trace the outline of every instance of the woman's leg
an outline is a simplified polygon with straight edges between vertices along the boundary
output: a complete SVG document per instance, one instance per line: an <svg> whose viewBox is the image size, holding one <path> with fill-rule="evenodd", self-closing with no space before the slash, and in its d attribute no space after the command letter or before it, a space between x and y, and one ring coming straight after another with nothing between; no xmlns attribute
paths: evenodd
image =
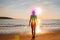
<svg viewBox="0 0 60 40"><path fill-rule="evenodd" d="M36 28L35 26L34 29L34 37L35 39Z"/></svg>
<svg viewBox="0 0 60 40"><path fill-rule="evenodd" d="M34 34L33 28L34 27L31 27L32 31L32 39Z"/></svg>
<svg viewBox="0 0 60 40"><path fill-rule="evenodd" d="M32 36L34 34L33 30L33 26L32 29Z"/></svg>

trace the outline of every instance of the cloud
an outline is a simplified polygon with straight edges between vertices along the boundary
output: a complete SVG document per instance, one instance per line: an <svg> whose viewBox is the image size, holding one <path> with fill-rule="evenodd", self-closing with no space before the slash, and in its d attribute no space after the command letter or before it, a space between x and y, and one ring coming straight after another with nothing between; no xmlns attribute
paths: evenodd
<svg viewBox="0 0 60 40"><path fill-rule="evenodd" d="M9 14L6 16L14 16L15 17L18 13L20 17L21 14L21 16L25 16L27 18L27 16L26 15L32 14L31 13L31 9L35 7L42 7L45 12L44 15L46 18L46 14L48 16L50 17L52 14L56 14L55 15L54 17L58 15L60 13L59 9L60 11L60 0L0 0L0 10L2 10L0 13L4 13L1 15L5 14ZM50 16L49 16L49 15L50 15Z"/></svg>

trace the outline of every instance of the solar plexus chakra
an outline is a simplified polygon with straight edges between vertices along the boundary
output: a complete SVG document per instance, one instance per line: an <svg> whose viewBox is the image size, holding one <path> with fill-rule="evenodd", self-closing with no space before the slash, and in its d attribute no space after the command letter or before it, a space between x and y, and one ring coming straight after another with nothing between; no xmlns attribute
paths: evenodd
<svg viewBox="0 0 60 40"><path fill-rule="evenodd" d="M31 27L36 27L36 22L31 22Z"/></svg>

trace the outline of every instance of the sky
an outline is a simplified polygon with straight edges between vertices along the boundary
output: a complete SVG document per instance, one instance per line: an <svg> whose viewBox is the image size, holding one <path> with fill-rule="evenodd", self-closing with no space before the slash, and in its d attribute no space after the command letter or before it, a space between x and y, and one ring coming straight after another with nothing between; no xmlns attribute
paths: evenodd
<svg viewBox="0 0 60 40"><path fill-rule="evenodd" d="M29 18L31 14L31 10L34 8L39 8L37 7L41 8L42 11L40 15L39 14L39 18L44 19L60 19L60 0L0 0L0 16L4 16L9 17L20 19L29 19Z"/></svg>

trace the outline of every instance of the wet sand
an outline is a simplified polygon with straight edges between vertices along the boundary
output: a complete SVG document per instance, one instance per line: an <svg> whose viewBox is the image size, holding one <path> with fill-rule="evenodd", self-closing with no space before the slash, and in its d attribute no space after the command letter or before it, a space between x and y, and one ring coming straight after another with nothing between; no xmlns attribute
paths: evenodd
<svg viewBox="0 0 60 40"><path fill-rule="evenodd" d="M27 34L22 33L18 34L0 34L0 40L31 40L31 34ZM35 40L60 40L60 32L55 32L53 33L49 33L41 34L37 34Z"/></svg>

